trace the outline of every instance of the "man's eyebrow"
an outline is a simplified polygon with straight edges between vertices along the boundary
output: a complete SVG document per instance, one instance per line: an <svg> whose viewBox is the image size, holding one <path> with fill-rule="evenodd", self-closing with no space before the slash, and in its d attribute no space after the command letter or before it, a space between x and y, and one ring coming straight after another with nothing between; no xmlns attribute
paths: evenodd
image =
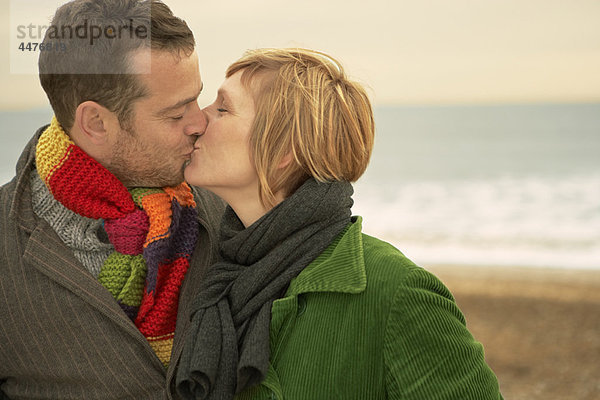
<svg viewBox="0 0 600 400"><path fill-rule="evenodd" d="M190 103L198 99L199 96L203 89L204 86L203 83L198 94L192 97L187 98L180 101L175 104L162 109L155 114L158 116L163 116L170 113L172 111Z"/></svg>

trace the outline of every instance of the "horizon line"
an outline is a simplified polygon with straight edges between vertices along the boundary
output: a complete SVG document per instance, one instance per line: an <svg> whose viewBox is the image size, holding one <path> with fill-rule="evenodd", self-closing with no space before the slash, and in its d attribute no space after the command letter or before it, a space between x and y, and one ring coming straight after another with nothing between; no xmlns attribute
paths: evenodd
<svg viewBox="0 0 600 400"><path fill-rule="evenodd" d="M426 101L419 102L397 101L373 103L373 109L382 108L411 107L482 107L505 106L552 105L591 105L600 104L600 98L597 99L573 100L566 99L561 101L555 100L531 100L527 101L521 100L510 101L508 100L464 101ZM0 107L0 112L13 112L17 113L22 112L32 112L52 110L49 104L44 106L28 106Z"/></svg>

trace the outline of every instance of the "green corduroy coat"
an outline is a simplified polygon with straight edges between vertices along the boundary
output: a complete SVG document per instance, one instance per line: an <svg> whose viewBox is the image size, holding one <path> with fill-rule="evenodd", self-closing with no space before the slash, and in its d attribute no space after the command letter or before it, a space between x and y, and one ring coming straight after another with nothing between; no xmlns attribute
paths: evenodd
<svg viewBox="0 0 600 400"><path fill-rule="evenodd" d="M284 297L273 302L270 332L270 366L265 381L237 395L236 400L257 399L361 399L415 399L423 400L446 399L501 400L497 378L485 362L483 346L474 339L466 327L465 319L448 290L435 276L414 264L390 244L361 233L362 220L358 216L339 237L291 283Z"/></svg>

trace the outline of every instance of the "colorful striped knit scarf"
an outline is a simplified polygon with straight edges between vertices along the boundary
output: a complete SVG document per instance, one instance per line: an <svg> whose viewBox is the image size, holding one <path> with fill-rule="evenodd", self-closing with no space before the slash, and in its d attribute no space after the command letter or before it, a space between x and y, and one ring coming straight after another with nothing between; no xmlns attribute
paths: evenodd
<svg viewBox="0 0 600 400"><path fill-rule="evenodd" d="M115 250L105 261L98 277L101 284L109 291L147 340L165 367L169 364L176 322L179 294L199 232L195 203L189 186L185 183L175 187L145 189L139 188L128 190L115 176L76 145L63 130L54 117L50 125L42 134L36 147L36 165L39 174L55 198L66 207L82 216L95 219L104 219L104 227Z"/></svg>

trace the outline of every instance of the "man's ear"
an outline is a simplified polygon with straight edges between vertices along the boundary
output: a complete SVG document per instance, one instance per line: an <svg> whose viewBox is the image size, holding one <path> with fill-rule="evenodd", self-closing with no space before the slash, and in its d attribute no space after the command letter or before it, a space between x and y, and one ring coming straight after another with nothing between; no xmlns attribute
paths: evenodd
<svg viewBox="0 0 600 400"><path fill-rule="evenodd" d="M76 136L78 136L79 141L89 145L100 146L105 144L109 141L110 133L114 127L115 121L118 125L118 120L115 114L99 104L93 101L84 101L76 109L74 125L73 131L77 132Z"/></svg>

